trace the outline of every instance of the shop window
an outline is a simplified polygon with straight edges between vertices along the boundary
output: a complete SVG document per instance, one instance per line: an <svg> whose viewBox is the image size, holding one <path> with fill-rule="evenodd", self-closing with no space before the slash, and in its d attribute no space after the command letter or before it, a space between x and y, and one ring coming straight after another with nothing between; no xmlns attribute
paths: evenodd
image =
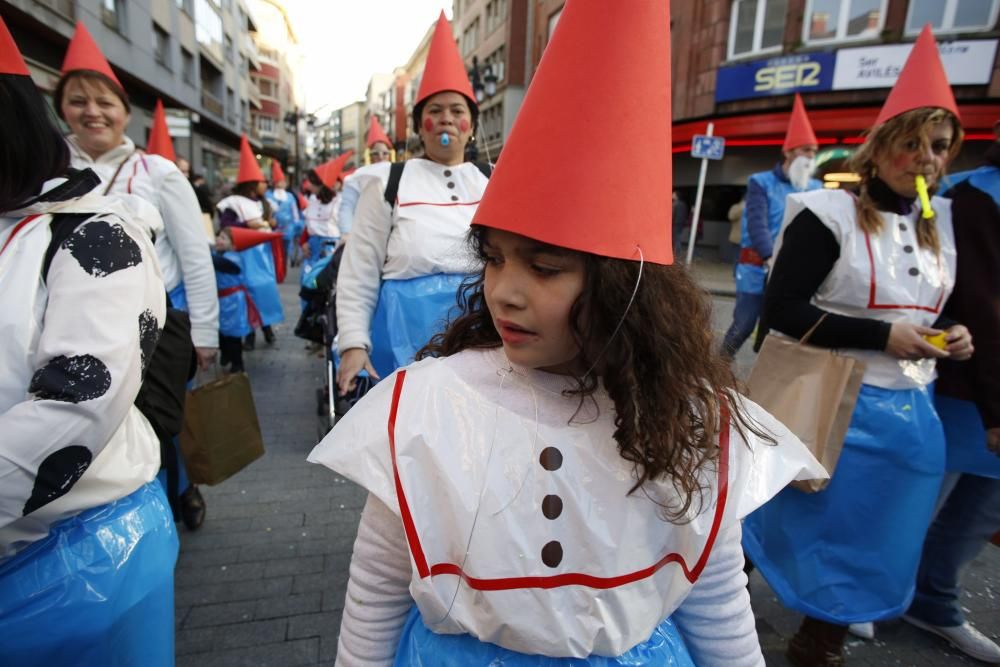
<svg viewBox="0 0 1000 667"><path fill-rule="evenodd" d="M911 0L907 13L906 30L907 35L914 35L920 32L924 25L930 23L934 33L992 31L997 22L1000 0Z"/></svg>
<svg viewBox="0 0 1000 667"><path fill-rule="evenodd" d="M878 37L883 27L887 0L808 0L803 41L809 44L843 41L871 39Z"/></svg>
<svg viewBox="0 0 1000 667"><path fill-rule="evenodd" d="M730 28L729 51L728 55L730 59L765 53L781 51L782 46L789 0L733 0Z"/></svg>

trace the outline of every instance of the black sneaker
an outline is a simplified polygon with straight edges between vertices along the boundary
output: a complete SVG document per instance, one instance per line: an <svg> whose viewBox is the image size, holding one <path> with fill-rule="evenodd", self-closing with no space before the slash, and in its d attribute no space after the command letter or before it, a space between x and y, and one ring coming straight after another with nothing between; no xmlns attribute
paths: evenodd
<svg viewBox="0 0 1000 667"><path fill-rule="evenodd" d="M276 339L276 335L275 335L271 326L264 326L262 330L263 330L264 337L267 344L273 344Z"/></svg>
<svg viewBox="0 0 1000 667"><path fill-rule="evenodd" d="M191 485L185 492L180 495L179 500L181 517L185 525L189 530L194 531L201 527L204 521L206 513L206 505L204 499L196 485Z"/></svg>
<svg viewBox="0 0 1000 667"><path fill-rule="evenodd" d="M243 343L243 349L246 351L251 351L255 349L255 340L256 336L254 331L253 331L245 337Z"/></svg>

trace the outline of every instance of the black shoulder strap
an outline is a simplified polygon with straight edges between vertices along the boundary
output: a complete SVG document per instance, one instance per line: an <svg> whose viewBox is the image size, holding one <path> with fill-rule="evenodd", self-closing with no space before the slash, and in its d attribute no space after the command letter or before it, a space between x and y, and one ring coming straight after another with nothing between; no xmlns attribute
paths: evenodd
<svg viewBox="0 0 1000 667"><path fill-rule="evenodd" d="M474 164L484 176L488 179L490 178L493 170L493 165L488 162L475 162Z"/></svg>
<svg viewBox="0 0 1000 667"><path fill-rule="evenodd" d="M59 213L53 215L50 224L52 236L44 257L42 269L42 277L45 281L55 254L62 245L80 224L93 217L94 213Z"/></svg>
<svg viewBox="0 0 1000 667"><path fill-rule="evenodd" d="M401 176L406 163L405 161L392 163L390 166L390 171L384 195L385 200L391 207L395 206Z"/></svg>

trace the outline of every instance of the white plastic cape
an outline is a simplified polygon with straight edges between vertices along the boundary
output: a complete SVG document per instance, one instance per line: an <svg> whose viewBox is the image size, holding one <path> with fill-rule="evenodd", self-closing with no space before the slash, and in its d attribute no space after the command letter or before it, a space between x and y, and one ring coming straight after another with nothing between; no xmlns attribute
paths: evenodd
<svg viewBox="0 0 1000 667"><path fill-rule="evenodd" d="M755 404L746 400L741 408L774 434L776 446L750 436L746 442L730 424L720 439L722 470L704 471L704 502L691 510L689 523L666 524L655 502L669 503L677 497L669 482L652 483L629 495L634 479L631 464L620 457L613 436L613 404L603 391L583 404L561 392L570 386L564 376L511 367L501 350L463 352L448 358L423 360L379 383L313 451L308 460L327 466L364 486L402 518L413 566L410 590L428 627L439 633L465 633L519 652L570 657L617 656L649 637L650 633L682 603L707 560L715 535L768 500L792 480L822 476L824 471L796 437Z"/></svg>

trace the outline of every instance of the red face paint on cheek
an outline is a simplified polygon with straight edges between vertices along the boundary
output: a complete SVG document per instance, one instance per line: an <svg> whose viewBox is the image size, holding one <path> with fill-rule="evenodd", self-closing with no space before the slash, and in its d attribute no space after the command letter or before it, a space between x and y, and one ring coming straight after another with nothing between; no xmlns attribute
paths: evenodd
<svg viewBox="0 0 1000 667"><path fill-rule="evenodd" d="M459 121L459 129L462 134L468 131L470 127L469 120L463 119Z"/></svg>
<svg viewBox="0 0 1000 667"><path fill-rule="evenodd" d="M429 118L425 118L423 121L423 127L426 132L432 132L434 128L433 120Z"/></svg>

